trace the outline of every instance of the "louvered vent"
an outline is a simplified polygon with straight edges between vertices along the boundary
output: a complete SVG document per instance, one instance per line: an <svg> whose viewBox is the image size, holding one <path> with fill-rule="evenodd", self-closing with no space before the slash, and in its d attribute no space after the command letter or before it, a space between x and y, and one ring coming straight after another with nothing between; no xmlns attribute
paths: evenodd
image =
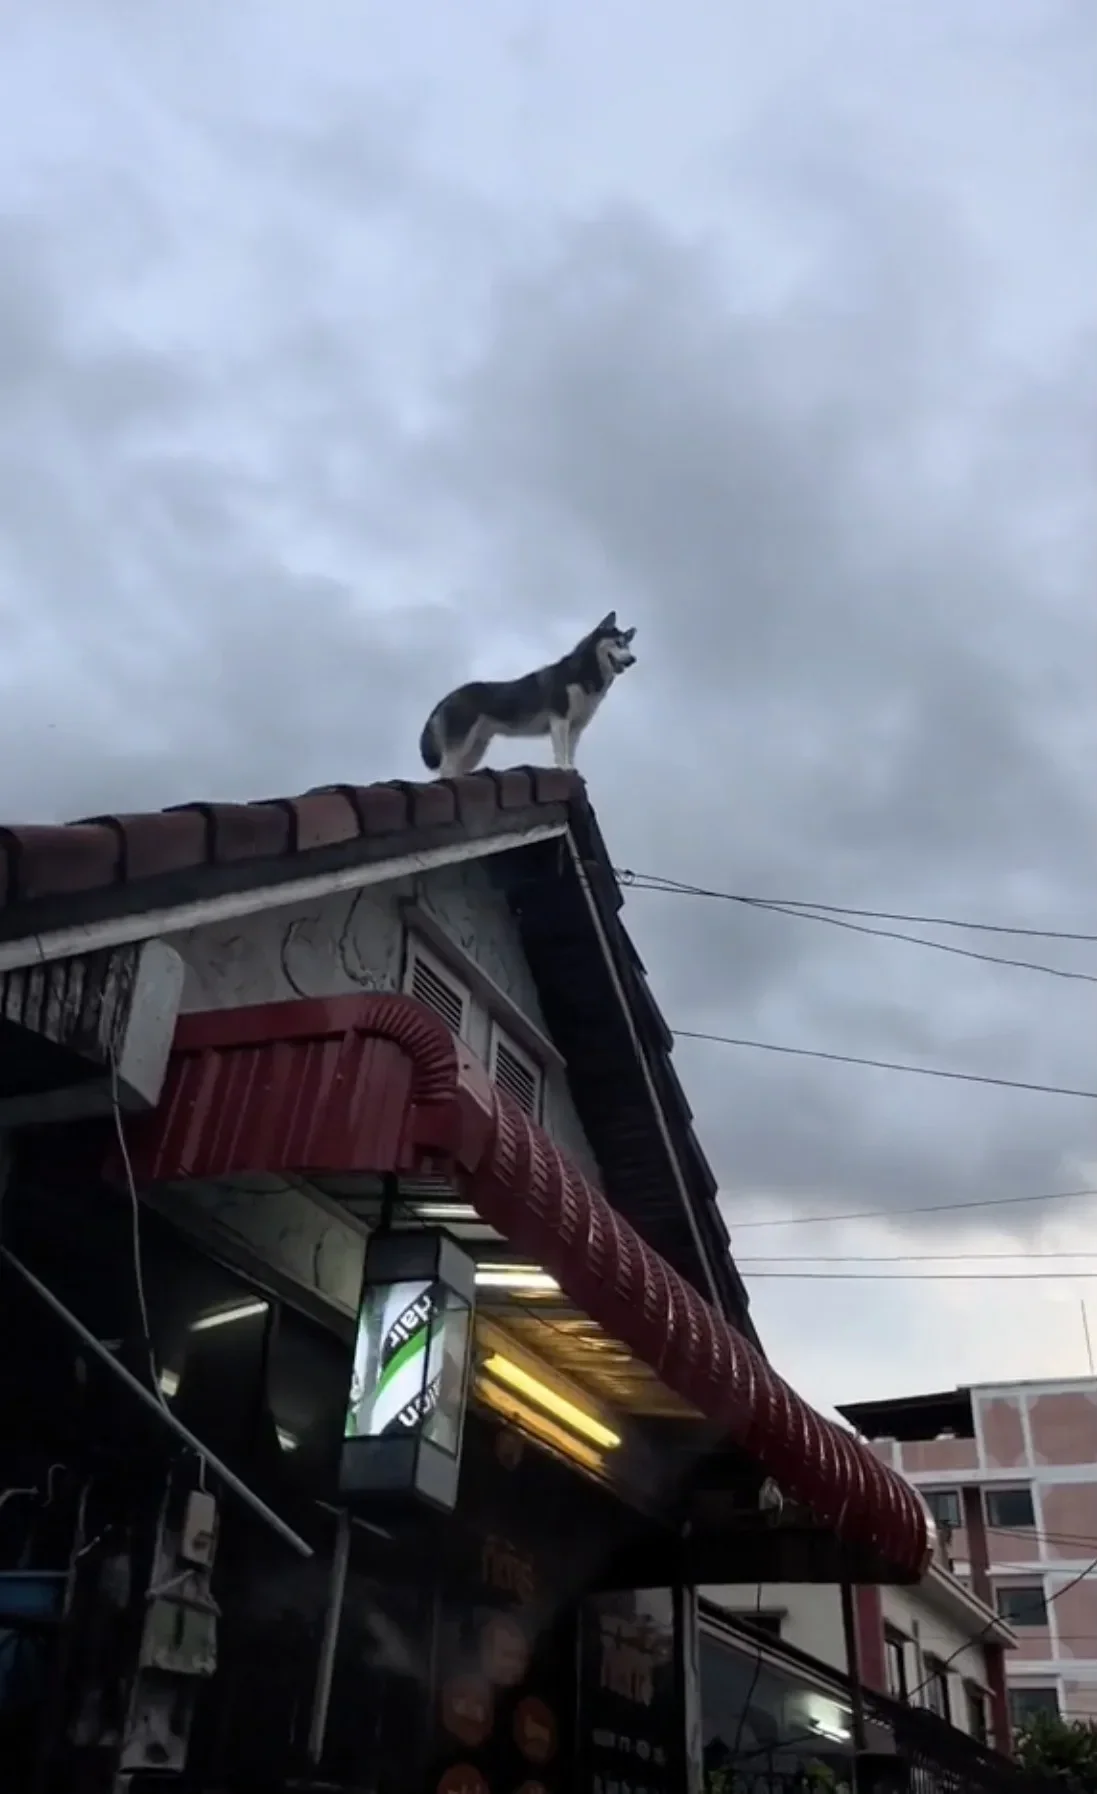
<svg viewBox="0 0 1097 1794"><path fill-rule="evenodd" d="M412 960L408 987L411 994L442 1017L455 1035L462 1037L465 1023L466 995L459 986L449 981L420 951L416 951Z"/></svg>
<svg viewBox="0 0 1097 1794"><path fill-rule="evenodd" d="M499 1088L507 1092L525 1113L534 1119L539 1119L542 1081L540 1069L518 1054L500 1034L496 1033L494 1040L492 1075Z"/></svg>

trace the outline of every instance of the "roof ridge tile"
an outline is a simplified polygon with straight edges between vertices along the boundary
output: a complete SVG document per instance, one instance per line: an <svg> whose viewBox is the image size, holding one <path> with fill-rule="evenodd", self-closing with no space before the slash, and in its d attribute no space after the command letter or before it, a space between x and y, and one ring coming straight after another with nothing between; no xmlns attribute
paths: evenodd
<svg viewBox="0 0 1097 1794"><path fill-rule="evenodd" d="M474 838L502 827L507 813L577 802L590 810L581 776L554 768L525 765L496 771L486 769L451 780L412 781L398 780L316 786L298 794L240 802L200 800L171 805L157 811L117 812L56 824L0 825L0 910L14 911L40 901L83 897L209 867L244 867L250 862L283 861L327 848L419 831L458 828Z"/></svg>

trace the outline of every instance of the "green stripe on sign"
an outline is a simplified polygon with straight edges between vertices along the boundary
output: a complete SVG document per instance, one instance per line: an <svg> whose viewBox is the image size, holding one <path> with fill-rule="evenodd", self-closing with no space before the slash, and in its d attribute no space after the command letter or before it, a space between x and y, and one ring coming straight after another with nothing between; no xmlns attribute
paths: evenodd
<svg viewBox="0 0 1097 1794"><path fill-rule="evenodd" d="M428 1330L425 1322L394 1354L379 1377L374 1398L375 1404L380 1404L382 1397L392 1381L412 1358L419 1355L425 1351L425 1336Z"/></svg>

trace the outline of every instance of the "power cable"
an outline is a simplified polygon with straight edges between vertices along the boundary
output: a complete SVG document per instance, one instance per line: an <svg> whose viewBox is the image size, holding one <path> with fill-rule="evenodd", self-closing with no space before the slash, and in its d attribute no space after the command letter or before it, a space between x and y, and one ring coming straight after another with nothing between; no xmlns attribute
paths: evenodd
<svg viewBox="0 0 1097 1794"><path fill-rule="evenodd" d="M142 1346L147 1359L153 1392L164 1412L171 1418L171 1409L161 1383L160 1371L157 1364L144 1281L139 1198L125 1131L120 1100L117 1062L113 1047L109 1047L110 1087L113 1125L125 1178L130 1205L132 1260L139 1318L142 1331ZM200 1454L197 1459L199 1488L206 1490L206 1459Z"/></svg>
<svg viewBox="0 0 1097 1794"><path fill-rule="evenodd" d="M996 1612L977 1633L963 1641L950 1655L939 1662L934 1672L910 1691L907 1698L911 1701L930 1684L938 1670L948 1668L963 1652L979 1642L999 1624L1009 1625L1013 1622ZM1065 1594L1097 1572L1097 1557L1094 1557L1085 1568L1067 1581L1062 1587L1052 1590L1049 1595L1041 1588L1039 1600L1030 1603L1019 1611L1044 1612Z"/></svg>
<svg viewBox="0 0 1097 1794"><path fill-rule="evenodd" d="M887 1273L828 1271L823 1272L801 1271L768 1271L751 1269L749 1279L792 1280L840 1281L863 1280L881 1284L900 1281L952 1281L981 1282L1097 1280L1097 1271L1052 1271L1000 1273L954 1272L899 1272Z"/></svg>
<svg viewBox="0 0 1097 1794"><path fill-rule="evenodd" d="M753 909L786 916L794 919L809 920L863 935L896 941L985 963L1030 971L1063 979L1097 983L1097 974L1013 957L993 954L895 930L876 927L812 908L791 906L774 901L726 895L727 900ZM720 897L726 894L698 890L693 891L665 884L650 883L633 883L632 889L684 896Z"/></svg>
<svg viewBox="0 0 1097 1794"><path fill-rule="evenodd" d="M958 1202L938 1202L915 1205L901 1209L881 1209L833 1214L825 1213L793 1216L770 1220L756 1220L735 1221L732 1225L736 1233L749 1229L806 1225L834 1225L845 1222L878 1219L901 1220L910 1215L945 1213L1063 1200L1097 1198L1097 1186L1058 1192L1042 1192L993 1198L966 1199Z"/></svg>
<svg viewBox="0 0 1097 1794"><path fill-rule="evenodd" d="M889 1061L730 1036L688 1029L673 1029L672 1033L675 1039L688 1039L760 1051L948 1080L1092 1100L1097 1100L1097 1090L1060 1086L906 1063Z"/></svg>
<svg viewBox="0 0 1097 1794"><path fill-rule="evenodd" d="M621 884L632 889L659 890L671 894L703 897L746 905L795 911L808 910L823 914L955 929L1018 937L1088 943L1097 942L1097 933L1091 933L1000 924L933 915L886 911L825 903L821 901L739 894L627 869L615 869L615 875Z"/></svg>
<svg viewBox="0 0 1097 1794"><path fill-rule="evenodd" d="M1031 1262L1035 1260L1094 1260L1097 1256L1096 1249L1088 1252L1071 1251L1057 1252L1002 1253L872 1254L852 1254L830 1255L813 1253L797 1255L734 1255L738 1267L759 1264L861 1264L882 1263L886 1264L982 1262Z"/></svg>

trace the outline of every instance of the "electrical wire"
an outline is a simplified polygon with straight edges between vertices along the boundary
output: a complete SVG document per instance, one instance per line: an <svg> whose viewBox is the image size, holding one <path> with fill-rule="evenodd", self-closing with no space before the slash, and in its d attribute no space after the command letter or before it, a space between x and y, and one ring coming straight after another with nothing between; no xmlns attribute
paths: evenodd
<svg viewBox="0 0 1097 1794"><path fill-rule="evenodd" d="M657 890L672 894L703 897L746 905L792 911L809 910L825 915L857 917L862 919L905 923L1017 937L1085 943L1097 943L1097 933L1092 933L1001 924L934 915L887 911L792 898L776 898L734 893L628 869L615 869L615 875L621 884L631 889Z"/></svg>
<svg viewBox="0 0 1097 1794"><path fill-rule="evenodd" d="M806 1225L833 1225L846 1222L877 1219L900 1220L909 1215L958 1212L1033 1203L1097 1197L1097 1186L1068 1191L1048 1192L992 1198L967 1199L959 1202L939 1202L915 1205L901 1209L881 1209L833 1214L821 1213L763 1220L734 1221L733 1226L736 1233L749 1229Z"/></svg>
<svg viewBox="0 0 1097 1794"><path fill-rule="evenodd" d="M765 1644L760 1634L756 1643L753 1671L739 1713L735 1735L730 1753L729 1762L733 1769L737 1761L748 1713L762 1672L765 1655ZM752 1620L756 1625L763 1610L764 1582L758 1582Z"/></svg>
<svg viewBox="0 0 1097 1794"><path fill-rule="evenodd" d="M923 1281L935 1282L950 1281L1007 1283L1011 1281L1080 1281L1097 1280L1097 1271L1050 1271L1001 1273L951 1272L899 1272L887 1273L828 1271L823 1272L801 1271L772 1271L752 1269L749 1273L750 1280L819 1281L870 1281L875 1283Z"/></svg>
<svg viewBox="0 0 1097 1794"><path fill-rule="evenodd" d="M1097 974L1009 956L998 955L892 929L879 928L807 907L797 907L773 901L700 890L693 891L660 883L635 883L631 888L683 896L722 897L756 910L819 923L859 934L918 946L930 950L989 964L1024 970L1062 979L1097 983Z"/></svg>
<svg viewBox="0 0 1097 1794"><path fill-rule="evenodd" d="M1061 1086L907 1063L887 1061L871 1058L723 1035L699 1030L672 1029L674 1039L688 1039L754 1050L908 1074L1045 1094L1097 1100L1097 1090Z"/></svg>
<svg viewBox="0 0 1097 1794"><path fill-rule="evenodd" d="M963 1652L979 1642L998 1625L1014 1623L996 1612L976 1634L966 1639L947 1656L938 1663L934 1672L909 1691L907 1698L911 1701L930 1684L938 1670L948 1668ZM1020 1611L1044 1612L1064 1595L1097 1572L1097 1556L1083 1569L1061 1586L1047 1593L1041 1588L1039 1601L1034 1601Z"/></svg>
<svg viewBox="0 0 1097 1794"><path fill-rule="evenodd" d="M110 1088L113 1124L130 1202L132 1259L139 1317L142 1331L142 1342L147 1358L153 1391L164 1412L170 1416L171 1410L160 1381L160 1371L156 1361L143 1274L143 1259L140 1231L140 1204L123 1121L119 1092L117 1059L112 1044L108 1048L110 1072ZM198 1460L199 1488L206 1491L206 1459L200 1454Z"/></svg>
<svg viewBox="0 0 1097 1794"><path fill-rule="evenodd" d="M1055 1251L1020 1253L1002 1252L981 1253L890 1254L846 1254L834 1255L807 1253L798 1255L756 1254L747 1256L736 1254L735 1263L740 1267L758 1264L879 1264L986 1262L1030 1262L1034 1260L1059 1261L1094 1260L1097 1256L1097 1249L1089 1251Z"/></svg>

